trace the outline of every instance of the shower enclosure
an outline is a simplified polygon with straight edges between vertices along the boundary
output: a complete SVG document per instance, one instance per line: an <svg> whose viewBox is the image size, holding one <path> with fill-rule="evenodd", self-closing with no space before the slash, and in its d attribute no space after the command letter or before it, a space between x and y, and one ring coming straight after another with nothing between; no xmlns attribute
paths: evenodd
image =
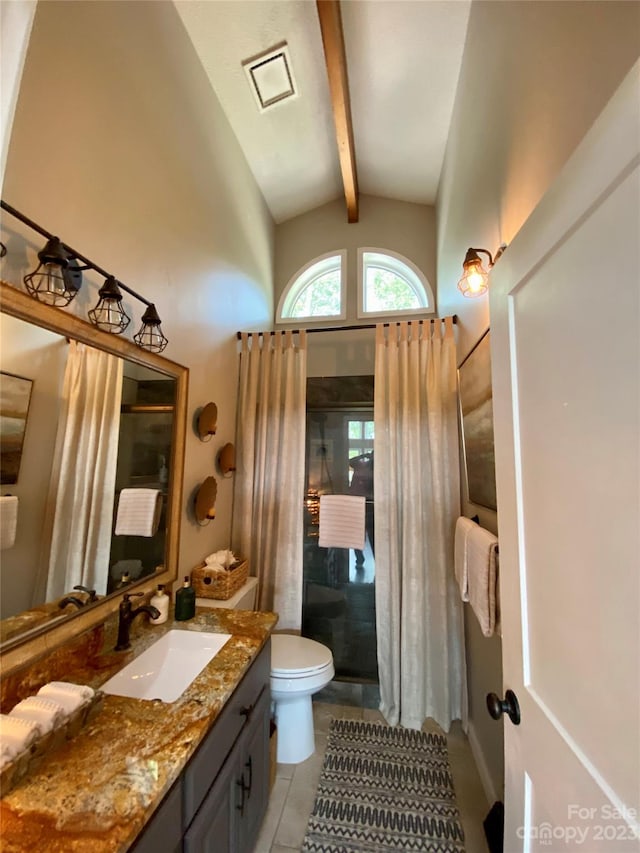
<svg viewBox="0 0 640 853"><path fill-rule="evenodd" d="M309 378L307 389L306 470L303 577L302 634L331 647L337 677L345 680L377 682L375 618L375 539L373 505L373 376ZM319 499L322 494L357 494L365 497L366 517L365 547L362 551L338 548L321 548L318 544L319 520Z"/></svg>

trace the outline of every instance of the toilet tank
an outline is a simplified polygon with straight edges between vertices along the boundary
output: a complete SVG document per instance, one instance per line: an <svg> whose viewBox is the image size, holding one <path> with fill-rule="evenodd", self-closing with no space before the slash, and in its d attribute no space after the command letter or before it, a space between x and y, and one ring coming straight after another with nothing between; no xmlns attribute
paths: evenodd
<svg viewBox="0 0 640 853"><path fill-rule="evenodd" d="M234 595L227 600L222 600L197 597L195 603L199 606L213 608L222 608L242 610L255 610L256 605L257 587L258 578L254 577L249 577L243 586L238 589Z"/></svg>

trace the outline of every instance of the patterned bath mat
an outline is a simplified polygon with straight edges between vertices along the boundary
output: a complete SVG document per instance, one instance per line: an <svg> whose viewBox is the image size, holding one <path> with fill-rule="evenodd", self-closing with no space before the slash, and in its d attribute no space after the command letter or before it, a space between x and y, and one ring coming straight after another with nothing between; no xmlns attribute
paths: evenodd
<svg viewBox="0 0 640 853"><path fill-rule="evenodd" d="M429 851L433 853L464 853L464 836L456 804L445 737L381 724L352 720L334 720L331 724L323 767L313 810L308 825L301 853L385 853L389 851Z"/></svg>

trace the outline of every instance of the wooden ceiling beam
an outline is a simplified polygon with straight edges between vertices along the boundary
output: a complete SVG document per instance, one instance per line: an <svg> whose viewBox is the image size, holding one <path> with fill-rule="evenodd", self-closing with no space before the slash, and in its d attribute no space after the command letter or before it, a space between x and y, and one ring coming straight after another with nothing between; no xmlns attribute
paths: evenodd
<svg viewBox="0 0 640 853"><path fill-rule="evenodd" d="M339 0L316 0L329 83L339 156L349 223L358 222L359 214L358 187L346 57Z"/></svg>

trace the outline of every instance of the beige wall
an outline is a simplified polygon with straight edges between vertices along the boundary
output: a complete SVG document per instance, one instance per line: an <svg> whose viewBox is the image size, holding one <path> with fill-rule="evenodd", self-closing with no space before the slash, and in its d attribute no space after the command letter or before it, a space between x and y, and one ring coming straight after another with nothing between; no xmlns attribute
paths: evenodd
<svg viewBox="0 0 640 853"><path fill-rule="evenodd" d="M165 355L190 367L189 425L194 411L212 399L219 407L218 433L210 444L201 443L189 427L186 450L184 510L181 537L181 571L189 571L203 556L229 543L233 480L219 480L216 520L204 528L196 525L188 508L195 488L206 476L214 474L216 449L234 437L237 375L235 331L243 326L263 328L271 325L274 226L263 199L171 3L143 2L46 2L38 5L15 118L3 190L5 199L156 304L170 342ZM95 289L85 286L71 309L83 315L97 300ZM14 276L32 267L37 240L20 256L14 254ZM142 306L128 297L125 308L135 317L127 336L139 328Z"/></svg>
<svg viewBox="0 0 640 853"><path fill-rule="evenodd" d="M346 323L357 322L357 248L371 247L391 250L404 256L414 263L426 276L435 294L436 258L435 225L435 209L429 206L402 202L363 195L360 199L360 218L358 223L347 224L344 199L336 200L276 226L275 263L275 299L276 305L284 288L301 267L317 257L334 250L347 249L347 318ZM318 325L332 325L326 321Z"/></svg>
<svg viewBox="0 0 640 853"><path fill-rule="evenodd" d="M36 8L36 0L4 0L0 4L0 167L0 189L2 185L13 120L27 48Z"/></svg>
<svg viewBox="0 0 640 853"><path fill-rule="evenodd" d="M503 2L477 0L472 5L465 51L437 204L439 312L458 314L459 360L465 356L489 324L488 298L464 299L455 288L467 247L484 247L494 252L501 241L510 243L640 53L640 4L633 2ZM501 686L499 639L484 640L472 614L466 613L471 732L481 750L484 776L499 795L503 776L501 725L490 720L484 706L484 694ZM479 513L482 526L496 530L496 514L467 504L467 514Z"/></svg>

